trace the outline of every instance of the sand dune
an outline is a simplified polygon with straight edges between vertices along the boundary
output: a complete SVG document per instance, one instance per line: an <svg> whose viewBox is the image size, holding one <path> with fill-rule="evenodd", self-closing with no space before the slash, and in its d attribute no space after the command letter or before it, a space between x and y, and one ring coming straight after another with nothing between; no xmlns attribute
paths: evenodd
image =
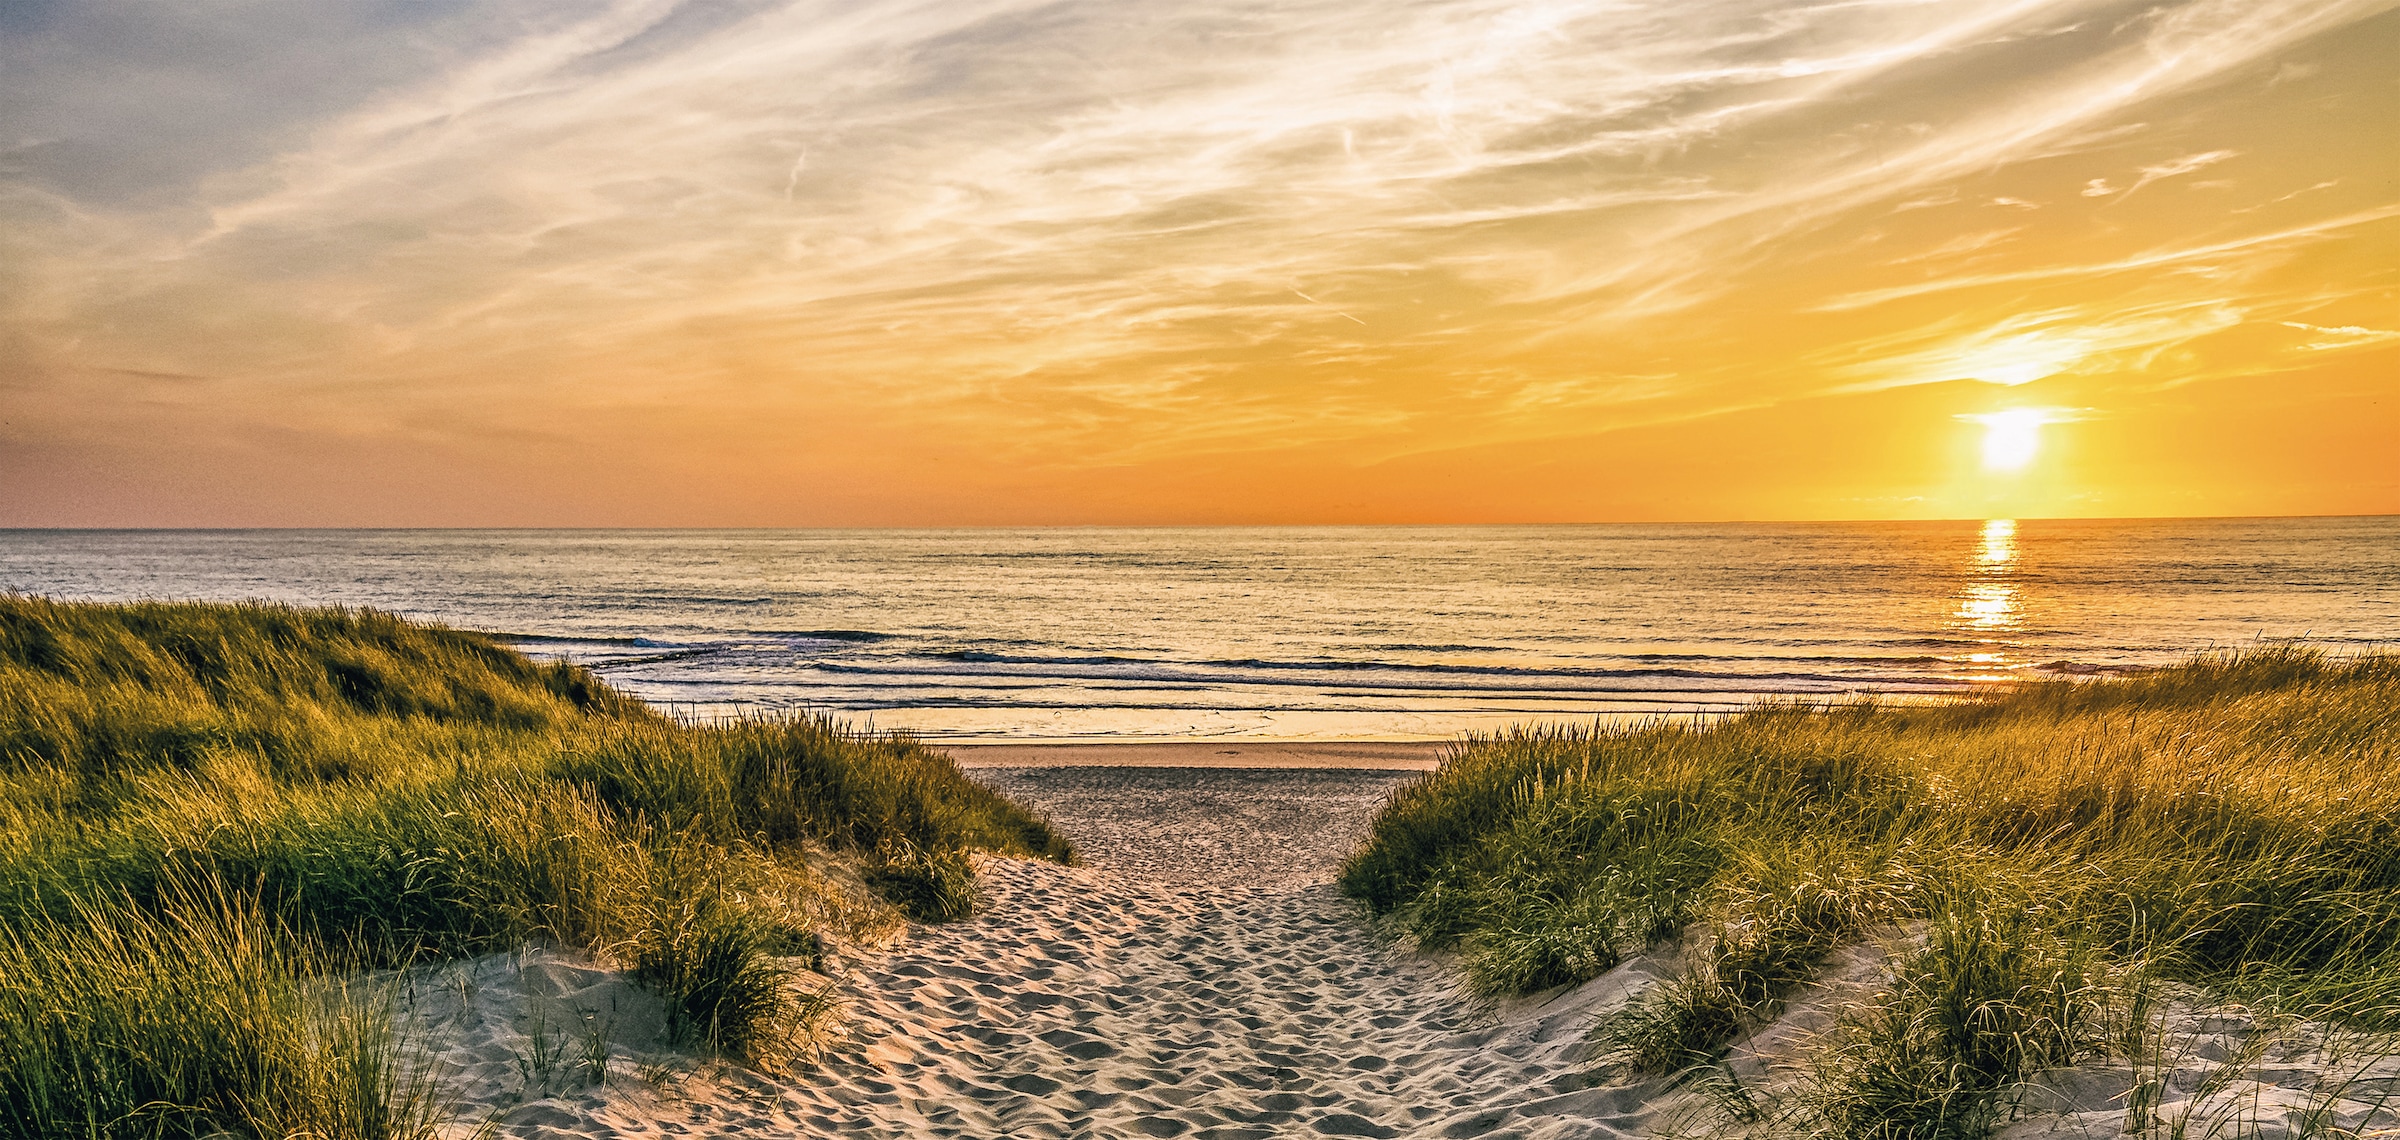
<svg viewBox="0 0 2400 1140"><path fill-rule="evenodd" d="M1666 975L1676 955L1670 946L1582 986L1498 1006L1469 999L1446 964L1381 938L1329 884L1334 868L1403 771L1072 768L983 770L978 777L1049 812L1088 852L1084 868L995 859L981 866L989 905L970 921L915 929L896 946L853 950L839 966L849 1028L815 1067L781 1078L707 1062L657 1044L657 1004L614 974L548 951L488 958L426 974L412 997L422 1027L436 1034L466 1131L489 1118L507 1135L568 1138L753 1134L915 1137L1191 1137L1197 1140L1307 1136L1543 1138L1713 1134L1711 1100L1694 1085L1639 1077L1589 1059L1588 1029ZM2375 1115L2370 1093L2400 1077L2390 1060L2329 1050L2322 1033L2282 1032L2186 1000L2166 1025L2184 1043L2165 1066L2102 1064L2055 1073L2025 1090L2008 1137L2124 1134L2128 1090L2148 1078L2161 1082L2157 1119L2198 1121L2190 1136L2280 1134L2295 1114L2322 1108L2326 1122L2356 1128ZM1879 984L1885 952L1867 945L1841 953L1778 1021L1735 1047L1727 1068L1746 1085L1769 1095L1797 1080L1836 1007ZM610 1057L604 1070L581 1064L597 1034Z"/></svg>

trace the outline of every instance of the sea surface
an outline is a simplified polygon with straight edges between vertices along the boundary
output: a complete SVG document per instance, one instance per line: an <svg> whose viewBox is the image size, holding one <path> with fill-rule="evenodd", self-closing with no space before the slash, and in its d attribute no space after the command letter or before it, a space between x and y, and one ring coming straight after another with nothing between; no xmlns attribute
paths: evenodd
<svg viewBox="0 0 2400 1140"><path fill-rule="evenodd" d="M760 709L808 709L946 740L1128 739L1201 736L1295 739L1424 739L1524 723L1721 712L1765 698L1940 697L2029 676L2104 676L2177 661L2199 652L2300 638L2341 652L2400 644L2400 517L2375 518L1539 527L697 531L0 531L0 590L78 599L251 599L367 606L495 634L535 655L576 659L641 697L696 719Z"/></svg>

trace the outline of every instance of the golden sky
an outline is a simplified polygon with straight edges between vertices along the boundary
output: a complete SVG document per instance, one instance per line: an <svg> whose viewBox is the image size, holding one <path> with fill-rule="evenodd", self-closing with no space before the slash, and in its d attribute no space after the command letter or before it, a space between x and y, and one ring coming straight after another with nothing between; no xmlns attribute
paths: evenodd
<svg viewBox="0 0 2400 1140"><path fill-rule="evenodd" d="M1042 523L1401 522L2382 513L2400 511L2400 0L1827 0L1418 0L661 0L599 5L281 0L190 6L0 3L0 525L916 525Z"/></svg>

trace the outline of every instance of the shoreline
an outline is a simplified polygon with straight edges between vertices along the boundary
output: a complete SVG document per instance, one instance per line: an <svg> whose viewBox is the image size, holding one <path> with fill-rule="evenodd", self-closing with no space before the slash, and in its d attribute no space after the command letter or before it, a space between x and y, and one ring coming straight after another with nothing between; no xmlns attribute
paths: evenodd
<svg viewBox="0 0 2400 1140"><path fill-rule="evenodd" d="M950 754L961 769L1092 767L1237 769L1305 769L1433 771L1455 741L1286 741L1182 740L1092 743L929 743L930 747Z"/></svg>

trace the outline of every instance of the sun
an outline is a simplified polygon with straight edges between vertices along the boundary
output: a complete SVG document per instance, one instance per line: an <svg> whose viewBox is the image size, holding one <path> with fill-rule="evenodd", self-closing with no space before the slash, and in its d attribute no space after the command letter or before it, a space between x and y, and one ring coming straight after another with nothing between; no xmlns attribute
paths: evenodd
<svg viewBox="0 0 2400 1140"><path fill-rule="evenodd" d="M2017 471L2027 467L2040 448L2040 428L2047 419L2039 410L2017 409L1973 417L1986 428L1981 446L1985 469L1996 471Z"/></svg>

